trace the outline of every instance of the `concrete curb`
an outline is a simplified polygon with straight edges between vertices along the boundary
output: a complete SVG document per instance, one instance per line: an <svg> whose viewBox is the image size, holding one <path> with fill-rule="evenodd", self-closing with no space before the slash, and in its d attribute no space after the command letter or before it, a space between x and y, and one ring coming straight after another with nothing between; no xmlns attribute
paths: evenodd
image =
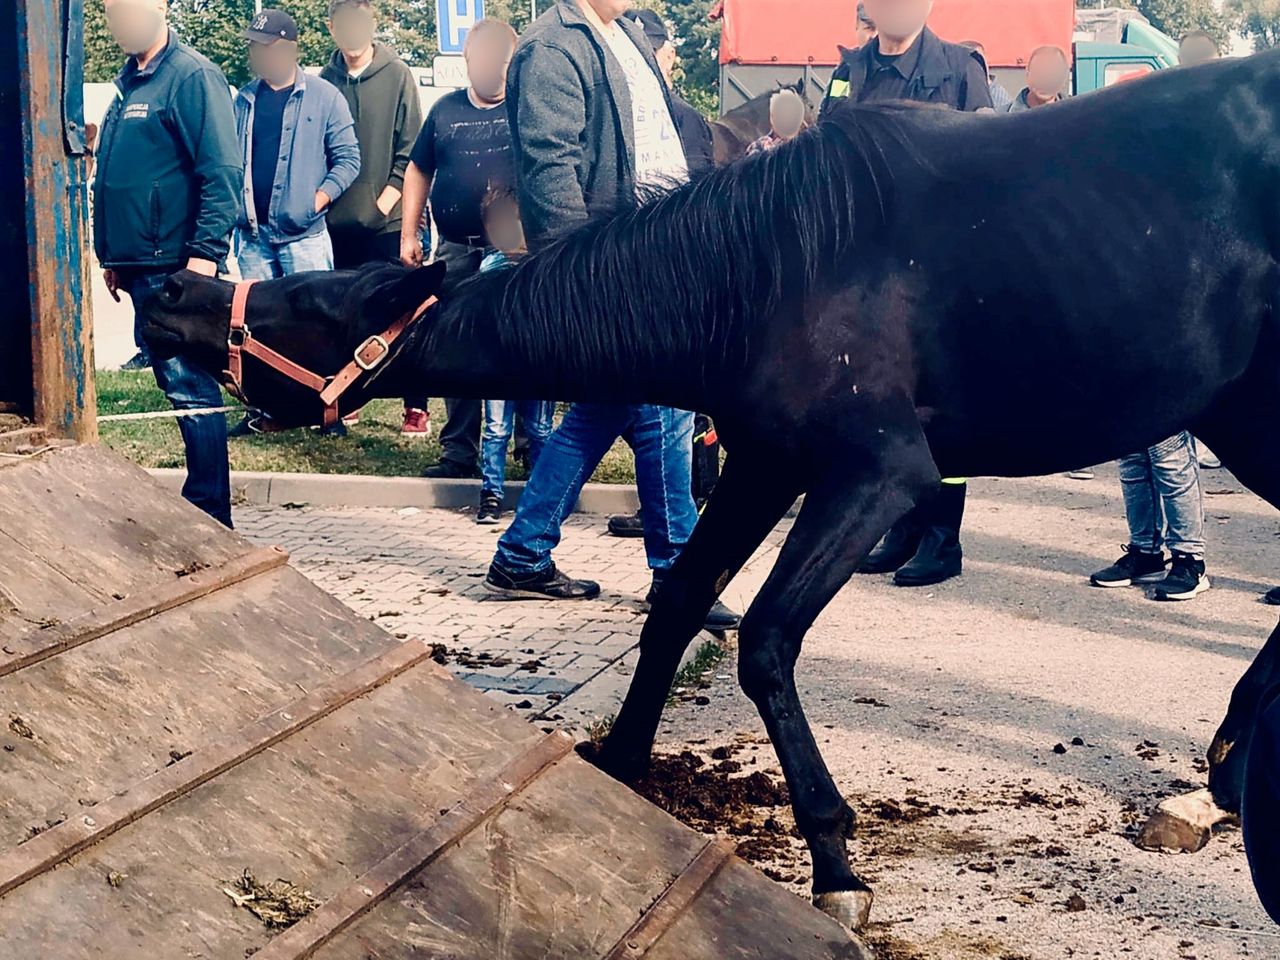
<svg viewBox="0 0 1280 960"><path fill-rule="evenodd" d="M247 471L231 473L233 496L237 501L251 504L280 506L289 503L329 507L438 508L474 508L479 502L480 481L356 475L277 473ZM575 507L575 512L598 514L627 514L638 509L639 503L635 486L623 484L586 484ZM186 477L186 470L155 468L148 472L167 488L179 491ZM522 481L506 483L506 507L513 510L525 485Z"/></svg>

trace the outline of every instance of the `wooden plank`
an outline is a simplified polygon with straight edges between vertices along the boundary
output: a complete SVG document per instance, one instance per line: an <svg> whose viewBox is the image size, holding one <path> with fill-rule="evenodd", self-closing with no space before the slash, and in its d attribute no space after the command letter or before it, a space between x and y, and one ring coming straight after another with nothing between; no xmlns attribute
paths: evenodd
<svg viewBox="0 0 1280 960"><path fill-rule="evenodd" d="M705 844L695 857L651 907L643 913L633 926L605 956L605 960L635 960L644 956L653 945L659 940L700 894L704 888L734 854L734 846L720 839L712 839Z"/></svg>
<svg viewBox="0 0 1280 960"><path fill-rule="evenodd" d="M0 857L0 897L147 814L176 799L323 718L353 700L373 690L430 657L430 646L420 641L407 641L351 672L247 726L221 741L195 751L181 762L157 772L124 793L94 806L91 813L64 821Z"/></svg>
<svg viewBox="0 0 1280 960"><path fill-rule="evenodd" d="M0 958L45 957L31 945L57 944L57 960L172 960L185 957L242 958L266 946L273 934L252 913L235 905L221 890L247 869L264 882L285 877L323 901L332 898L456 803L471 785L494 776L544 735L510 710L424 663L173 802L0 898ZM71 796L68 813L92 815ZM631 908L609 942L635 918ZM112 872L126 877L118 887L105 882ZM351 627L370 626L348 613ZM661 891L666 876L645 902Z"/></svg>
<svg viewBox="0 0 1280 960"><path fill-rule="evenodd" d="M733 858L726 862L692 903L651 948L645 960L688 960L692 957L745 960L873 960L870 952L835 920L817 910L794 893L768 879L740 859Z"/></svg>
<svg viewBox="0 0 1280 960"><path fill-rule="evenodd" d="M25 633L34 622L69 620L112 601L113 595L137 593L196 563L217 565L243 553L253 545L185 502L164 492L143 470L100 447L78 445L32 458L0 470L0 576L15 610L10 614L0 602L0 642ZM51 597L32 572L46 577L60 592ZM60 574L55 579L45 567Z"/></svg>
<svg viewBox="0 0 1280 960"><path fill-rule="evenodd" d="M196 571L149 591L125 598L109 606L92 611L71 621L32 631L5 644L0 650L0 677L16 671L172 609L287 564L289 554L278 546L255 549L218 566Z"/></svg>
<svg viewBox="0 0 1280 960"><path fill-rule="evenodd" d="M702 837L595 768L575 757L566 757L425 871L415 875L385 902L316 954L314 960L412 960L447 957L451 960L536 960L602 957L669 886L706 843Z"/></svg>
<svg viewBox="0 0 1280 960"><path fill-rule="evenodd" d="M410 877L456 845L480 824L501 809L545 770L568 754L574 746L574 740L561 730L547 735L532 748L514 760L497 776L471 788L465 797L428 828L391 854L345 890L291 928L274 939L256 955L259 960L305 960L377 906Z"/></svg>
<svg viewBox="0 0 1280 960"><path fill-rule="evenodd" d="M0 784L0 849L7 849L53 822L83 814L86 808L133 785L199 745L212 743L396 646L401 642L322 592L291 567L284 566L229 589L219 591L0 678ZM30 740L14 734L6 722L15 713L35 732Z"/></svg>

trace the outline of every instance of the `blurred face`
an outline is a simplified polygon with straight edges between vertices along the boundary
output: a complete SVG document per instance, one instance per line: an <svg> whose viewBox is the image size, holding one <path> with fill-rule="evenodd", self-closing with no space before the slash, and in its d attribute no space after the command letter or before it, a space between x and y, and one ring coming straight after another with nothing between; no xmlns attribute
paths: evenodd
<svg viewBox="0 0 1280 960"><path fill-rule="evenodd" d="M879 35L889 39L904 39L914 36L924 27L932 8L933 0L865 0L866 13L875 24Z"/></svg>
<svg viewBox="0 0 1280 960"><path fill-rule="evenodd" d="M372 44L375 30L375 23L372 10L367 7L348 5L338 9L329 23L330 31L335 43L342 52L348 54L358 54L363 52Z"/></svg>
<svg viewBox="0 0 1280 960"><path fill-rule="evenodd" d="M770 110L771 125L775 134L784 139L791 139L799 133L804 124L805 106L802 100L797 96L777 96L771 101Z"/></svg>
<svg viewBox="0 0 1280 960"><path fill-rule="evenodd" d="M105 10L108 27L117 44L126 55L136 56L144 53L157 43L165 30L165 5L163 0L105 0Z"/></svg>
<svg viewBox="0 0 1280 960"><path fill-rule="evenodd" d="M505 31L492 29L470 38L465 49L465 55L469 84L479 99L493 103L504 99L507 71L514 50L511 37Z"/></svg>
<svg viewBox="0 0 1280 960"><path fill-rule="evenodd" d="M277 86L287 84L295 78L297 59L297 43L283 40L277 40L269 44L253 41L249 41L248 56L251 71L269 84Z"/></svg>
<svg viewBox="0 0 1280 960"><path fill-rule="evenodd" d="M485 227L489 241L494 247L507 254L521 253L525 248L525 239L517 204L511 200L503 200L493 204L486 212Z"/></svg>
<svg viewBox="0 0 1280 960"><path fill-rule="evenodd" d="M1213 60L1218 57L1218 51L1212 41L1204 37L1190 37L1183 42L1179 51L1179 65L1184 66L1192 66Z"/></svg>
<svg viewBox="0 0 1280 960"><path fill-rule="evenodd" d="M1030 91L1041 99L1051 99L1057 96L1065 86L1068 76L1068 69L1064 59L1053 53L1045 52L1033 58L1027 68L1027 85Z"/></svg>
<svg viewBox="0 0 1280 960"><path fill-rule="evenodd" d="M606 23L612 22L620 17L634 6L633 0L585 0L586 4Z"/></svg>
<svg viewBox="0 0 1280 960"><path fill-rule="evenodd" d="M669 85L672 81L672 74L677 57L674 45L668 41L655 51L655 58L662 73Z"/></svg>

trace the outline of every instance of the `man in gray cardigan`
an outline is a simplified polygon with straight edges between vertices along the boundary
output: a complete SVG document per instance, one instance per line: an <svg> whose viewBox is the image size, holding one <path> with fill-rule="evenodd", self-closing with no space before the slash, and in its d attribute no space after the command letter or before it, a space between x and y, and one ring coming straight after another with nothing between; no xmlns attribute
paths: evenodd
<svg viewBox="0 0 1280 960"><path fill-rule="evenodd" d="M510 65L507 98L521 214L531 247L545 241L553 231L635 203L638 189L686 182L688 165L673 121L669 93L642 28L622 15L632 6L631 0L560 0L526 31ZM485 588L507 599L583 599L599 595L599 584L559 574L550 556L559 539L560 525L605 452L620 435L635 451L638 490L645 519L645 547L653 577L651 598L691 534L697 515L691 492L692 413L657 406L580 403L572 407L538 459L510 528L500 540ZM709 629L736 627L738 617L719 603L708 616Z"/></svg>

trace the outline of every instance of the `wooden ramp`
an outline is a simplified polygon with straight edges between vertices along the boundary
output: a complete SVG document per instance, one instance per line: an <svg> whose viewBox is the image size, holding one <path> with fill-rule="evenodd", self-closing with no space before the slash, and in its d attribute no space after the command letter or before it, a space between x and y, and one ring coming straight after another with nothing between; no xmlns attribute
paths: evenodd
<svg viewBox="0 0 1280 960"><path fill-rule="evenodd" d="M432 661L422 640L402 642L352 612L290 568L281 550L255 547L163 491L140 470L97 447L72 447L0 463L0 959L227 960L497 958L856 958L862 956L841 926L579 759L567 735L545 734L456 680ZM315 896L315 911L285 930L267 928L234 884L247 871L266 884L280 877Z"/></svg>

